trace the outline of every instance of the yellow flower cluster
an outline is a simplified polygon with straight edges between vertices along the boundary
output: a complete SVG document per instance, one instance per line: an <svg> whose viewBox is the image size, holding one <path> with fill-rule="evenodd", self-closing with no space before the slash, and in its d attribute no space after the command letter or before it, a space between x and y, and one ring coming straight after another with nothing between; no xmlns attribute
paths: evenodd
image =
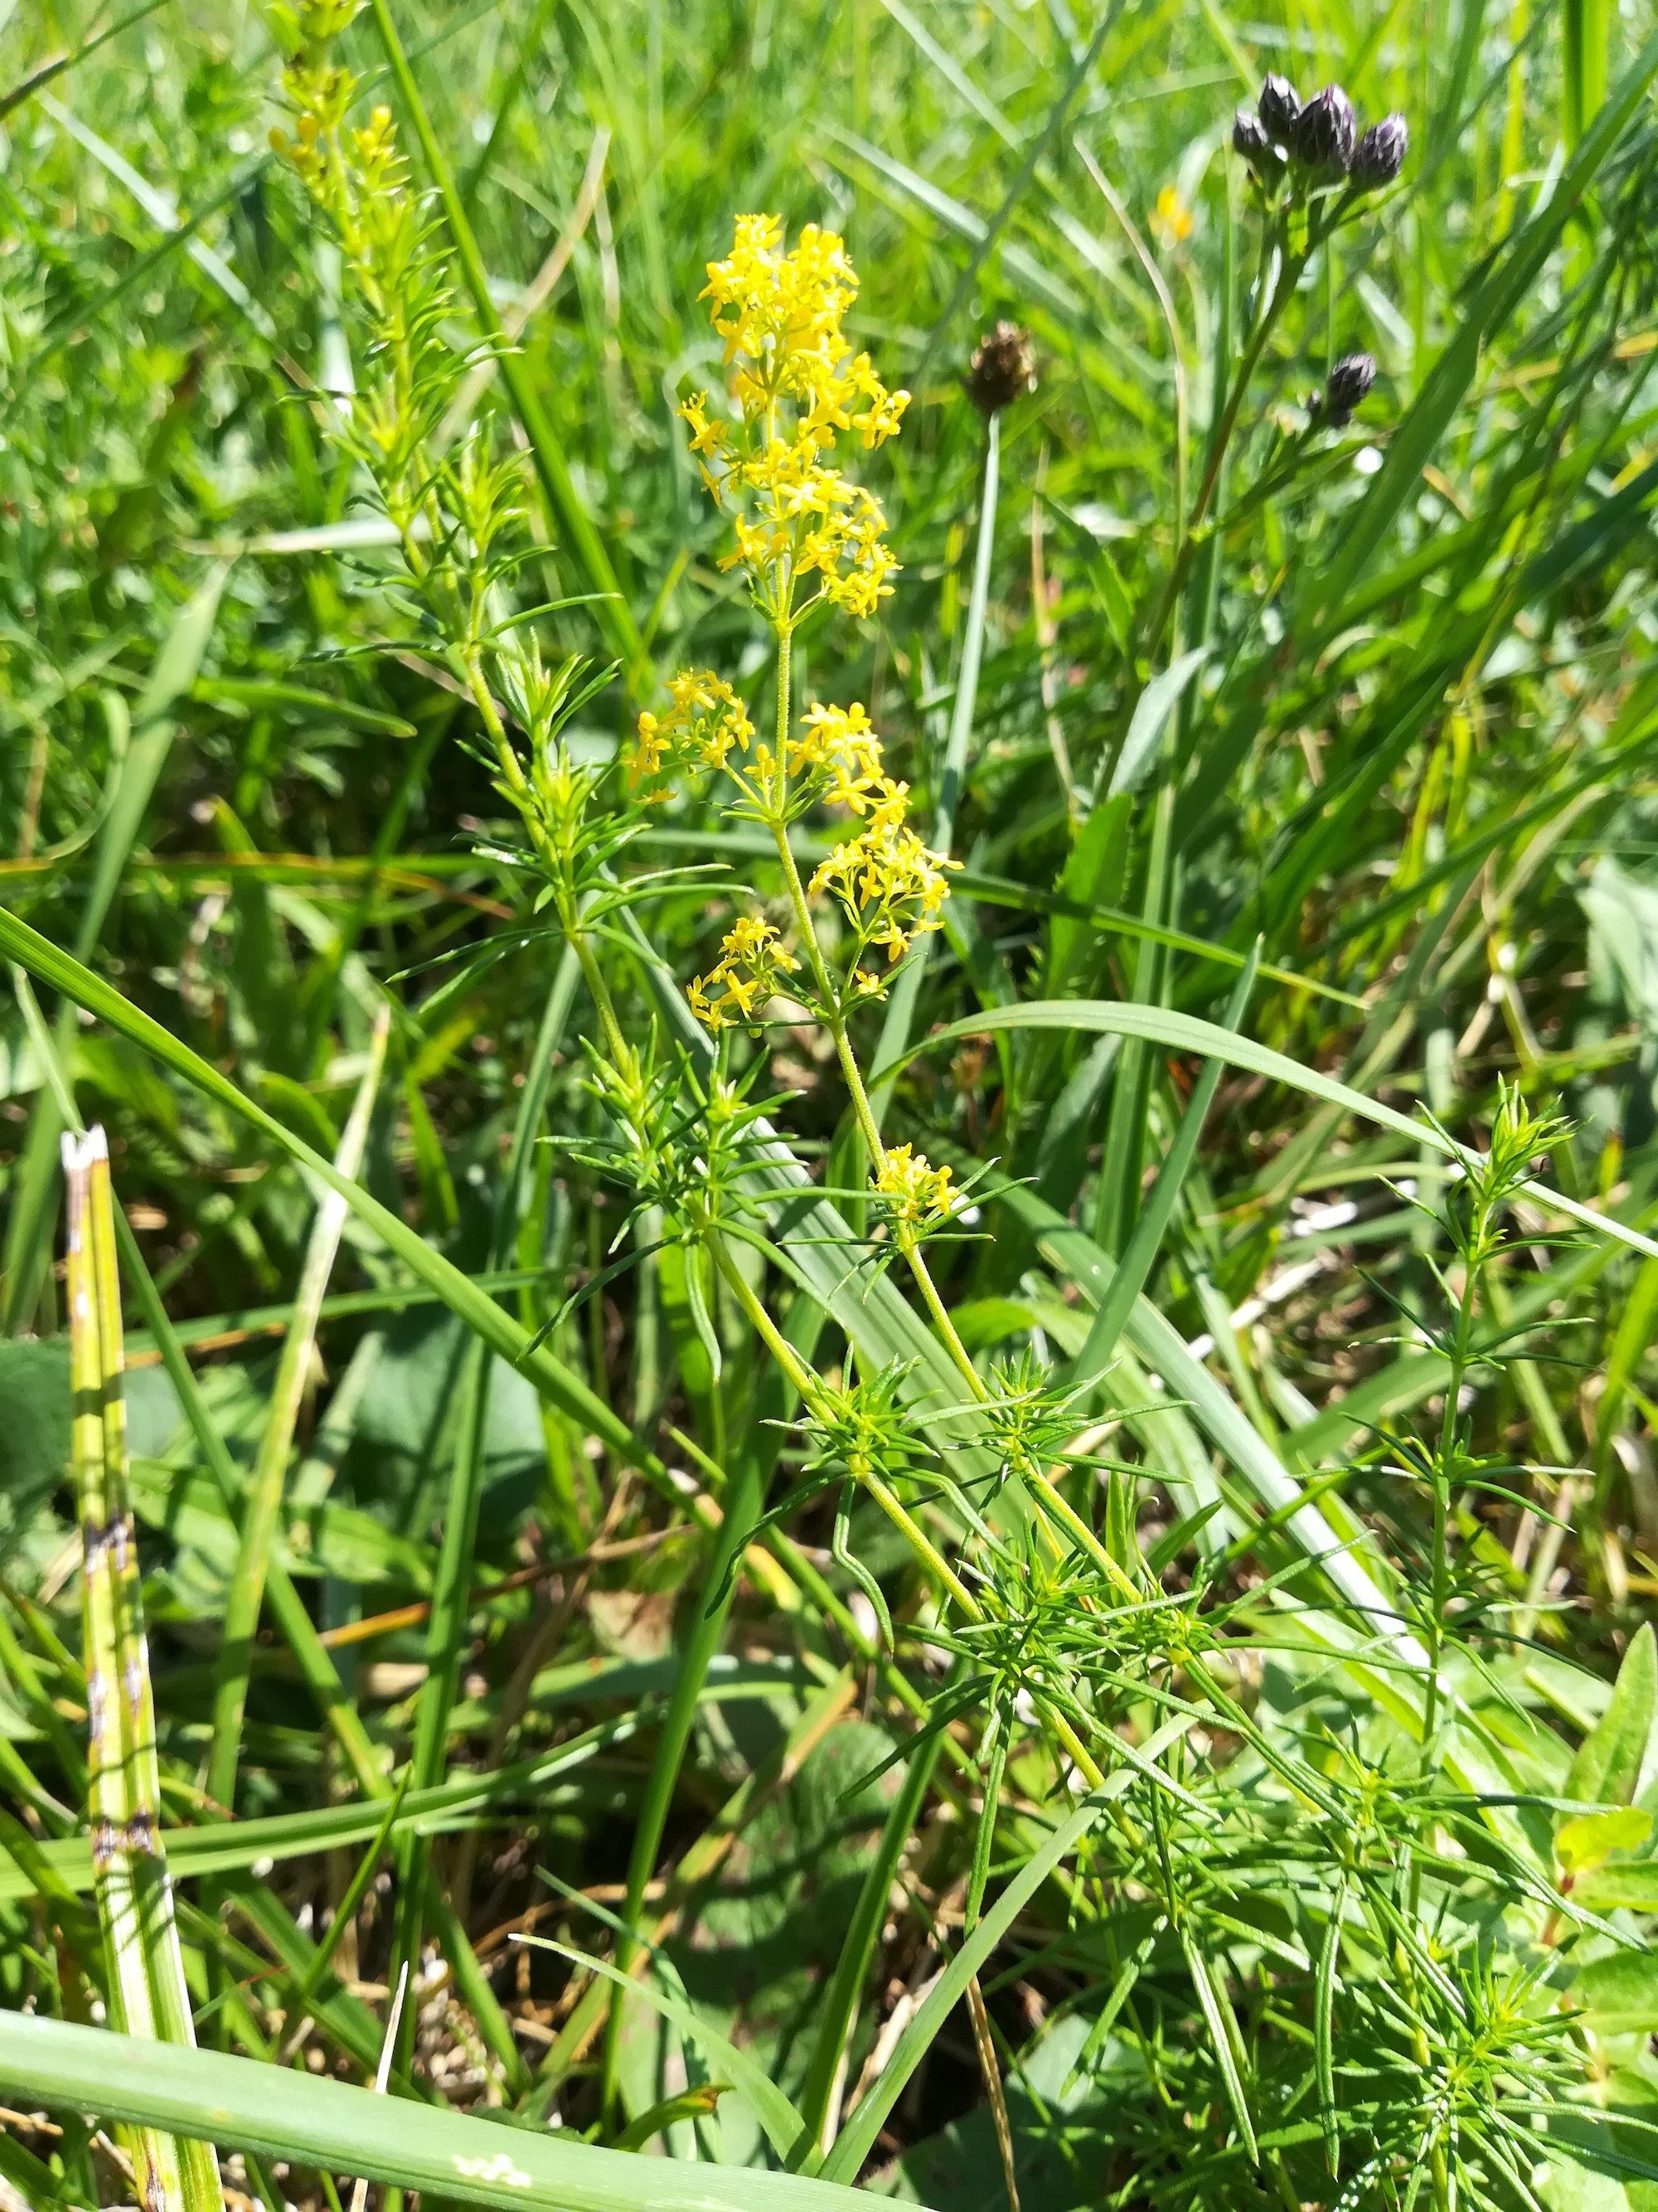
<svg viewBox="0 0 1658 2212"><path fill-rule="evenodd" d="M934 1167L908 1144L888 1149L876 1178L876 1192L888 1201L893 1220L910 1227L926 1226L950 1217L957 1197L951 1188L952 1171L948 1166Z"/></svg>
<svg viewBox="0 0 1658 2212"><path fill-rule="evenodd" d="M859 831L824 859L811 878L810 892L835 897L855 935L846 988L859 1000L881 996L886 979L860 966L867 952L878 945L895 964L918 934L940 927L950 869L961 865L928 848L908 823L908 786L887 774L880 743L864 705L810 705L784 743L781 759L768 743L756 743L754 727L733 688L708 670L690 669L674 677L668 710L640 714L630 779L646 799L665 797L671 787L641 790L664 774L722 770L737 789L738 811L778 833L815 805L843 805L861 820ZM724 942L721 963L690 990L697 1016L716 1030L764 1005L779 975L798 966L778 945L775 932L759 921L739 921Z"/></svg>
<svg viewBox="0 0 1658 2212"><path fill-rule="evenodd" d="M688 1000L694 1012L707 1026L716 1032L732 1022L751 1023L775 994L782 977L797 971L799 964L783 946L775 928L758 917L740 916L721 942L721 958L708 976L697 978L689 988Z"/></svg>
<svg viewBox="0 0 1658 2212"><path fill-rule="evenodd" d="M844 805L861 817L873 797L905 789L893 785L884 774L881 749L865 708L859 702L843 709L814 703L806 709L799 733L789 738L788 764L791 777L810 776L815 781L814 796L830 805Z"/></svg>
<svg viewBox="0 0 1658 2212"><path fill-rule="evenodd" d="M809 224L792 252L783 252L780 219L758 214L738 217L733 249L727 260L708 264L712 321L723 339L743 434L707 413L707 392L694 394L681 407L706 483L718 503L732 495L736 546L720 565L746 568L756 603L779 629L786 629L819 597L867 617L890 592L896 565L884 539L884 519L878 501L824 459L841 433L855 432L867 451L896 433L909 395L885 388L865 353L853 356L841 324L859 288L841 238ZM811 598L797 605L798 586L814 575L819 580Z"/></svg>
<svg viewBox="0 0 1658 2212"><path fill-rule="evenodd" d="M891 963L901 958L915 936L938 928L948 890L947 871L962 865L927 848L906 822L907 787L883 779L883 789L870 800L865 828L825 858L814 873L810 888L813 894L829 891L841 906L857 937L856 964L872 946L883 945ZM881 976L855 966L852 984L861 996L878 996L885 987Z"/></svg>
<svg viewBox="0 0 1658 2212"><path fill-rule="evenodd" d="M894 783L884 772L880 744L862 704L843 708L812 703L786 740L782 762L766 742L752 747L755 728L733 687L708 671L695 668L680 672L670 683L670 705L665 713L641 712L630 763L631 782L637 792L665 774L724 770L756 817L769 823L785 823L819 803L845 806L861 816L875 803L902 803L908 787ZM641 791L647 801L669 796L668 789Z"/></svg>
<svg viewBox="0 0 1658 2212"><path fill-rule="evenodd" d="M694 770L725 769L734 748L746 752L755 732L743 702L730 684L708 671L692 668L678 672L670 684L671 708L661 717L647 710L639 716L636 742L630 766L631 781L636 789L671 768ZM649 795L659 799L669 795L664 790Z"/></svg>

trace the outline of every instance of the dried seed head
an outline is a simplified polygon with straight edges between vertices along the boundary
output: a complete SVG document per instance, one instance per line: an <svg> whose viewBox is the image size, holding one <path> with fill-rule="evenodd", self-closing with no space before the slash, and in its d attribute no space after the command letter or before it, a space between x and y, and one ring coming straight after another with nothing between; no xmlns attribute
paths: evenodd
<svg viewBox="0 0 1658 2212"><path fill-rule="evenodd" d="M1293 85L1283 76L1270 74L1265 78L1258 102L1258 118L1270 142L1290 149L1303 106Z"/></svg>
<svg viewBox="0 0 1658 2212"><path fill-rule="evenodd" d="M1351 104L1340 87L1327 86L1303 108L1296 124L1291 151L1297 162L1315 176L1329 177L1345 175L1352 165L1357 130Z"/></svg>
<svg viewBox="0 0 1658 2212"><path fill-rule="evenodd" d="M1325 419L1334 428L1344 427L1372 387L1376 374L1376 364L1370 354L1361 352L1344 356L1333 367L1325 389L1323 411Z"/></svg>
<svg viewBox="0 0 1658 2212"><path fill-rule="evenodd" d="M1370 127L1357 143L1350 173L1351 182L1362 191L1376 191L1394 181L1400 174L1408 145L1408 127L1404 115L1394 112Z"/></svg>
<svg viewBox="0 0 1658 2212"><path fill-rule="evenodd" d="M1003 319L984 337L973 353L964 384L969 397L982 413L988 416L1009 405L1021 394L1035 390L1036 382L1034 352L1029 331Z"/></svg>

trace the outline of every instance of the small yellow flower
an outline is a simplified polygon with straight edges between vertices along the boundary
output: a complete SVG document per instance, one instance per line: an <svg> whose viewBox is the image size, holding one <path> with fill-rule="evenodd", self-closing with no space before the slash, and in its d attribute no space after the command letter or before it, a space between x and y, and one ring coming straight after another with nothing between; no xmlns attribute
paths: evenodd
<svg viewBox="0 0 1658 2212"><path fill-rule="evenodd" d="M1172 184L1164 186L1160 192L1151 218L1151 225L1158 243L1170 252L1188 239L1195 228L1193 214L1183 200L1177 187Z"/></svg>
<svg viewBox="0 0 1658 2212"><path fill-rule="evenodd" d="M956 1200L951 1189L952 1172L949 1166L935 1167L908 1144L889 1149L876 1180L876 1192L888 1201L894 1220L912 1227L927 1226L949 1218Z"/></svg>
<svg viewBox="0 0 1658 2212"><path fill-rule="evenodd" d="M720 959L707 978L697 977L686 994L695 1015L715 1033L733 1022L749 1024L776 993L781 978L798 970L799 963L783 947L776 930L758 916L739 916L722 941Z"/></svg>
<svg viewBox="0 0 1658 2212"><path fill-rule="evenodd" d="M805 713L799 734L789 739L789 767L793 777L811 770L822 780L821 795L825 803L847 806L860 816L884 780L881 747L861 702L842 708L813 703Z"/></svg>
<svg viewBox="0 0 1658 2212"><path fill-rule="evenodd" d="M882 775L859 794L869 813L865 827L825 858L814 873L810 888L814 896L827 891L838 902L857 938L853 987L861 996L881 995L886 985L859 964L865 951L878 945L896 964L918 935L942 927L942 909L948 893L947 871L962 865L927 848L906 822L908 787Z"/></svg>
<svg viewBox="0 0 1658 2212"><path fill-rule="evenodd" d="M690 450L700 456L716 457L728 437L728 428L724 422L708 421L705 411L707 393L692 394L677 410L691 429Z"/></svg>
<svg viewBox="0 0 1658 2212"><path fill-rule="evenodd" d="M676 674L669 687L671 706L665 716L647 711L640 714L629 771L635 790L655 779L668 765L692 770L724 769L733 749L747 751L755 732L743 702L731 685L708 671L692 668Z"/></svg>

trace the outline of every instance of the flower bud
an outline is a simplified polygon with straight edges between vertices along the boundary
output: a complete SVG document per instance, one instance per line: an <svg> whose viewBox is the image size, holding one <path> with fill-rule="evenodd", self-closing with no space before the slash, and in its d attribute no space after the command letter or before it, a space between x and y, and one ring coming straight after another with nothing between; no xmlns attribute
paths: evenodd
<svg viewBox="0 0 1658 2212"><path fill-rule="evenodd" d="M1029 331L1004 319L983 337L973 354L964 386L974 403L987 417L1006 407L1022 394L1036 389L1034 349Z"/></svg>
<svg viewBox="0 0 1658 2212"><path fill-rule="evenodd" d="M1376 364L1370 354L1361 352L1343 356L1332 368L1324 392L1323 417L1333 428L1344 428L1370 391L1376 375Z"/></svg>
<svg viewBox="0 0 1658 2212"><path fill-rule="evenodd" d="M1270 74L1265 78L1258 102L1258 118L1269 140L1287 149L1291 147L1302 110L1300 100L1291 83L1282 76Z"/></svg>
<svg viewBox="0 0 1658 2212"><path fill-rule="evenodd" d="M1258 173L1273 166L1272 143L1265 125L1255 113L1245 109L1236 111L1232 139L1235 150Z"/></svg>
<svg viewBox="0 0 1658 2212"><path fill-rule="evenodd" d="M1351 183L1362 191L1376 191L1394 181L1400 175L1408 144L1408 126L1403 115L1394 112L1370 127L1359 140L1349 173Z"/></svg>
<svg viewBox="0 0 1658 2212"><path fill-rule="evenodd" d="M1290 151L1301 166L1315 176L1333 177L1346 174L1353 160L1357 133L1354 112L1346 94L1339 86L1327 86L1300 111Z"/></svg>

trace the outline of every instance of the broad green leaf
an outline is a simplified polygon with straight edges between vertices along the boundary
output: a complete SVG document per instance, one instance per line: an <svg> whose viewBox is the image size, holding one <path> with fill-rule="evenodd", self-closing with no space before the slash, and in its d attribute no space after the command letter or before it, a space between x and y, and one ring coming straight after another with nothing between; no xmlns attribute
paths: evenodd
<svg viewBox="0 0 1658 2212"><path fill-rule="evenodd" d="M1555 1848L1557 1860L1564 1872L1574 1876L1597 1873L1614 1852L1636 1850L1651 1834L1651 1815L1627 1804L1605 1813L1588 1814L1568 1820L1556 1833Z"/></svg>
<svg viewBox="0 0 1658 2212"><path fill-rule="evenodd" d="M1569 1992L1572 2002L1585 2008L1587 2027L1599 2036L1658 2032L1658 1954L1625 1951L1590 1962L1578 1974Z"/></svg>
<svg viewBox="0 0 1658 2212"><path fill-rule="evenodd" d="M1609 1706L1576 1754L1562 1794L1581 1802L1628 1806L1633 1798L1642 1769L1658 1699L1658 1641L1649 1623L1642 1625L1624 1657Z"/></svg>
<svg viewBox="0 0 1658 2212"><path fill-rule="evenodd" d="M1571 1893L1574 1902L1591 1911L1604 1912L1620 1908L1649 1912L1658 1911L1658 1861L1647 1859L1607 1864L1576 1880Z"/></svg>

